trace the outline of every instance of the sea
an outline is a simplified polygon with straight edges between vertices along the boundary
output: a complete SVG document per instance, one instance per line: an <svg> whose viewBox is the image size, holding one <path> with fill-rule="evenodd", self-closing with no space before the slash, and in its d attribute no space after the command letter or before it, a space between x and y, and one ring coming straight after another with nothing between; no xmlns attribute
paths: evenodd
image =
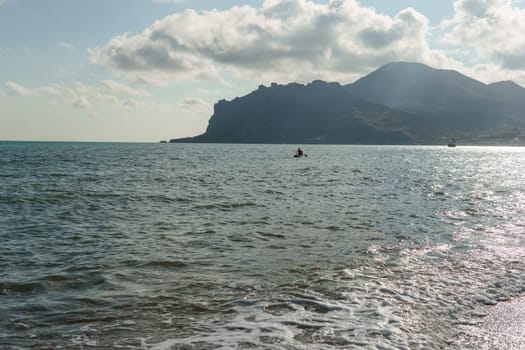
<svg viewBox="0 0 525 350"><path fill-rule="evenodd" d="M478 349L483 333L481 325L491 306L525 294L525 148L516 147L295 145L0 142L0 349L288 349ZM307 157L293 158L296 147L302 147Z"/></svg>

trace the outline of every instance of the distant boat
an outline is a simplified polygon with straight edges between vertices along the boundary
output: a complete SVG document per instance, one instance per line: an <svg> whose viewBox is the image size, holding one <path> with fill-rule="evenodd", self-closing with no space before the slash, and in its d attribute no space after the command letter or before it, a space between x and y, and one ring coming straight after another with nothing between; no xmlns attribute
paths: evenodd
<svg viewBox="0 0 525 350"><path fill-rule="evenodd" d="M165 140L161 140L160 143L167 143L167 141Z"/></svg>
<svg viewBox="0 0 525 350"><path fill-rule="evenodd" d="M295 154L294 156L295 158L299 158L304 156L304 157L308 156L304 153L304 151L299 148L298 149Z"/></svg>
<svg viewBox="0 0 525 350"><path fill-rule="evenodd" d="M456 144L455 139L452 138L452 140L451 138L448 144L448 147L456 147Z"/></svg>

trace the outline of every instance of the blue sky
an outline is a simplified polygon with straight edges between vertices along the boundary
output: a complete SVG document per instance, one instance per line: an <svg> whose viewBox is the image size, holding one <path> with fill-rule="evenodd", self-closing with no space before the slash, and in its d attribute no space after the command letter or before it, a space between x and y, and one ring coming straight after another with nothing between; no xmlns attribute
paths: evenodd
<svg viewBox="0 0 525 350"><path fill-rule="evenodd" d="M201 134L205 129L216 101L245 95L261 84L297 82L305 83L317 79L348 83L391 61L411 61L424 63L437 68L454 69L487 83L509 79L525 86L525 6L522 1L504 0L389 1L383 0L262 0L258 1L226 0L0 0L0 140L152 141Z"/></svg>

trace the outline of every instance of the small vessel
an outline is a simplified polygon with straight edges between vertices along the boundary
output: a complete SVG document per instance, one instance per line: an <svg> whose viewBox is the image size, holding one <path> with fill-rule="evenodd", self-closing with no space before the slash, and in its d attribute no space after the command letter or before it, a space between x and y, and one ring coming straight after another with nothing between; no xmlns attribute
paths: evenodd
<svg viewBox="0 0 525 350"><path fill-rule="evenodd" d="M305 157L307 156L301 148L298 148L298 149L295 154L294 156L295 158L299 158L304 156Z"/></svg>
<svg viewBox="0 0 525 350"><path fill-rule="evenodd" d="M456 143L454 138L453 138L449 140L448 147L456 147Z"/></svg>
<svg viewBox="0 0 525 350"><path fill-rule="evenodd" d="M165 140L161 140L160 143L167 143L167 141Z"/></svg>

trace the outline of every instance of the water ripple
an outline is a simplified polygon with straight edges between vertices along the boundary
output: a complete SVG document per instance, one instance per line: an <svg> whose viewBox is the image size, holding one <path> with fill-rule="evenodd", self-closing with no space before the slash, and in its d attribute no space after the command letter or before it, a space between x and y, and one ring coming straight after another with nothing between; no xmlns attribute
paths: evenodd
<svg viewBox="0 0 525 350"><path fill-rule="evenodd" d="M522 294L525 271L524 226L523 151L503 148L458 148L453 151L437 147L308 146L308 159L291 159L293 152L283 145L177 145L0 143L0 238L2 242L0 272L0 348L134 349L243 348L292 349L388 348L392 349L467 348L468 336L487 314L484 308Z"/></svg>

